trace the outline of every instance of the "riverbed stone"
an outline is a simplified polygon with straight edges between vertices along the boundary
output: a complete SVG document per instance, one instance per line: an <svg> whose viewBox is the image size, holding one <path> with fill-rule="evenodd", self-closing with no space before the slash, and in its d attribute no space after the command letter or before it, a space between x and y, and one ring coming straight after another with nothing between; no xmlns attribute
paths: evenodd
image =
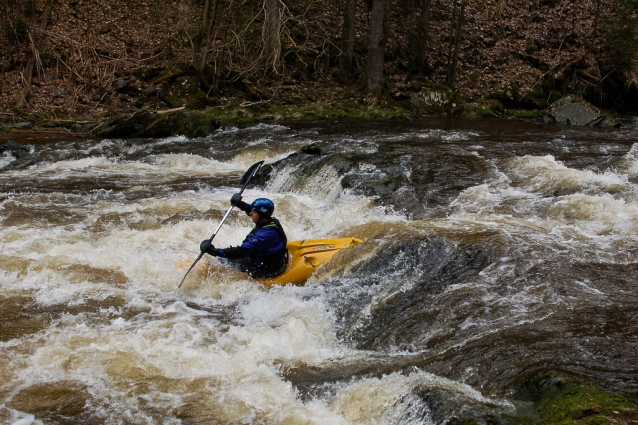
<svg viewBox="0 0 638 425"><path fill-rule="evenodd" d="M577 96L571 95L562 98L551 105L549 109L549 115L554 118L556 122L566 124L582 126L609 127L619 127L621 123L609 116L599 109Z"/></svg>

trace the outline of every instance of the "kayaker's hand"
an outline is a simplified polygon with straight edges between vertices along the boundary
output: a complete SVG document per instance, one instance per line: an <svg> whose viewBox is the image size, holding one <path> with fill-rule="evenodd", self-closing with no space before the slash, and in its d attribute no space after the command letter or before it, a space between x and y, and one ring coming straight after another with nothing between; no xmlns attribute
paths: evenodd
<svg viewBox="0 0 638 425"><path fill-rule="evenodd" d="M230 202L232 206L236 206L241 202L242 198L242 197L239 193L235 193L231 198Z"/></svg>
<svg viewBox="0 0 638 425"><path fill-rule="evenodd" d="M200 244L200 251L204 253L208 253L209 255L216 256L218 255L218 251L211 242L209 239L202 241Z"/></svg>

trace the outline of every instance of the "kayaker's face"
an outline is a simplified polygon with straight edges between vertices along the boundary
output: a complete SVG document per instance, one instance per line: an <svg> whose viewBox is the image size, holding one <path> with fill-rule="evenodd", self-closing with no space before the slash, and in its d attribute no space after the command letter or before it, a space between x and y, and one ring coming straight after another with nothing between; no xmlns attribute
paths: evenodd
<svg viewBox="0 0 638 425"><path fill-rule="evenodd" d="M260 216L258 212L254 210L251 210L250 215L254 224L263 223L265 223L269 221L269 218L266 217L260 220Z"/></svg>
<svg viewBox="0 0 638 425"><path fill-rule="evenodd" d="M257 224L259 221L260 217L258 212L254 210L251 210L250 215L252 219L253 223Z"/></svg>

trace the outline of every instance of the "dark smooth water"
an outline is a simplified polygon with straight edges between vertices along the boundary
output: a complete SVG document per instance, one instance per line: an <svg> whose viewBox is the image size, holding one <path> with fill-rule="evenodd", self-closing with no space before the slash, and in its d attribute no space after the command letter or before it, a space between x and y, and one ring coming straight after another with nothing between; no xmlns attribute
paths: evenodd
<svg viewBox="0 0 638 425"><path fill-rule="evenodd" d="M387 424L444 423L475 418L505 423L530 414L530 385L545 376L567 375L609 390L635 392L638 388L638 261L638 120L628 119L622 129L596 129L500 120L464 121L440 119L407 123L338 122L225 128L204 139L173 138L157 140L69 140L32 144L30 156L0 158L0 322L0 417L8 423L264 423ZM339 254L304 286L268 289L209 258L177 291L185 262L197 258L199 241L210 236L222 217L245 169L263 158L268 163L244 198L271 197L290 240L350 236L362 238L366 242ZM238 243L250 229L248 218L233 213L214 241L219 247Z"/></svg>

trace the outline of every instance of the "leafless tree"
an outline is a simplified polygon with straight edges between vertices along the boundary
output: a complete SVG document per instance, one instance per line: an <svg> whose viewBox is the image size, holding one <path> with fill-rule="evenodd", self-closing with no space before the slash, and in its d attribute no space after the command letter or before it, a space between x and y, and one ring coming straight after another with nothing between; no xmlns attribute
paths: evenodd
<svg viewBox="0 0 638 425"><path fill-rule="evenodd" d="M266 62L269 70L275 73L279 72L281 53L281 17L280 0L265 0L264 6L265 20L264 18L263 36Z"/></svg>
<svg viewBox="0 0 638 425"><path fill-rule="evenodd" d="M415 20L409 42L409 45L413 68L418 72L422 71L427 65L427 56L429 36L429 31L431 12L432 0L416 0L414 5L415 11Z"/></svg>
<svg viewBox="0 0 638 425"><path fill-rule="evenodd" d="M369 92L376 94L380 94L383 89L384 80L383 76L384 72L384 56L389 27L389 6L390 0L372 0L370 15L370 26L366 70L366 87Z"/></svg>
<svg viewBox="0 0 638 425"><path fill-rule="evenodd" d="M448 65L447 80L450 87L454 87L456 78L456 73L458 65L458 59L460 47L460 43L464 21L465 8L466 4L466 0L453 0L453 9L450 33L450 39L448 59Z"/></svg>
<svg viewBox="0 0 638 425"><path fill-rule="evenodd" d="M341 47L343 53L341 63L341 69L347 74L352 74L354 67L354 51L355 41L356 19L357 0L346 0L344 9L343 18L342 46Z"/></svg>

